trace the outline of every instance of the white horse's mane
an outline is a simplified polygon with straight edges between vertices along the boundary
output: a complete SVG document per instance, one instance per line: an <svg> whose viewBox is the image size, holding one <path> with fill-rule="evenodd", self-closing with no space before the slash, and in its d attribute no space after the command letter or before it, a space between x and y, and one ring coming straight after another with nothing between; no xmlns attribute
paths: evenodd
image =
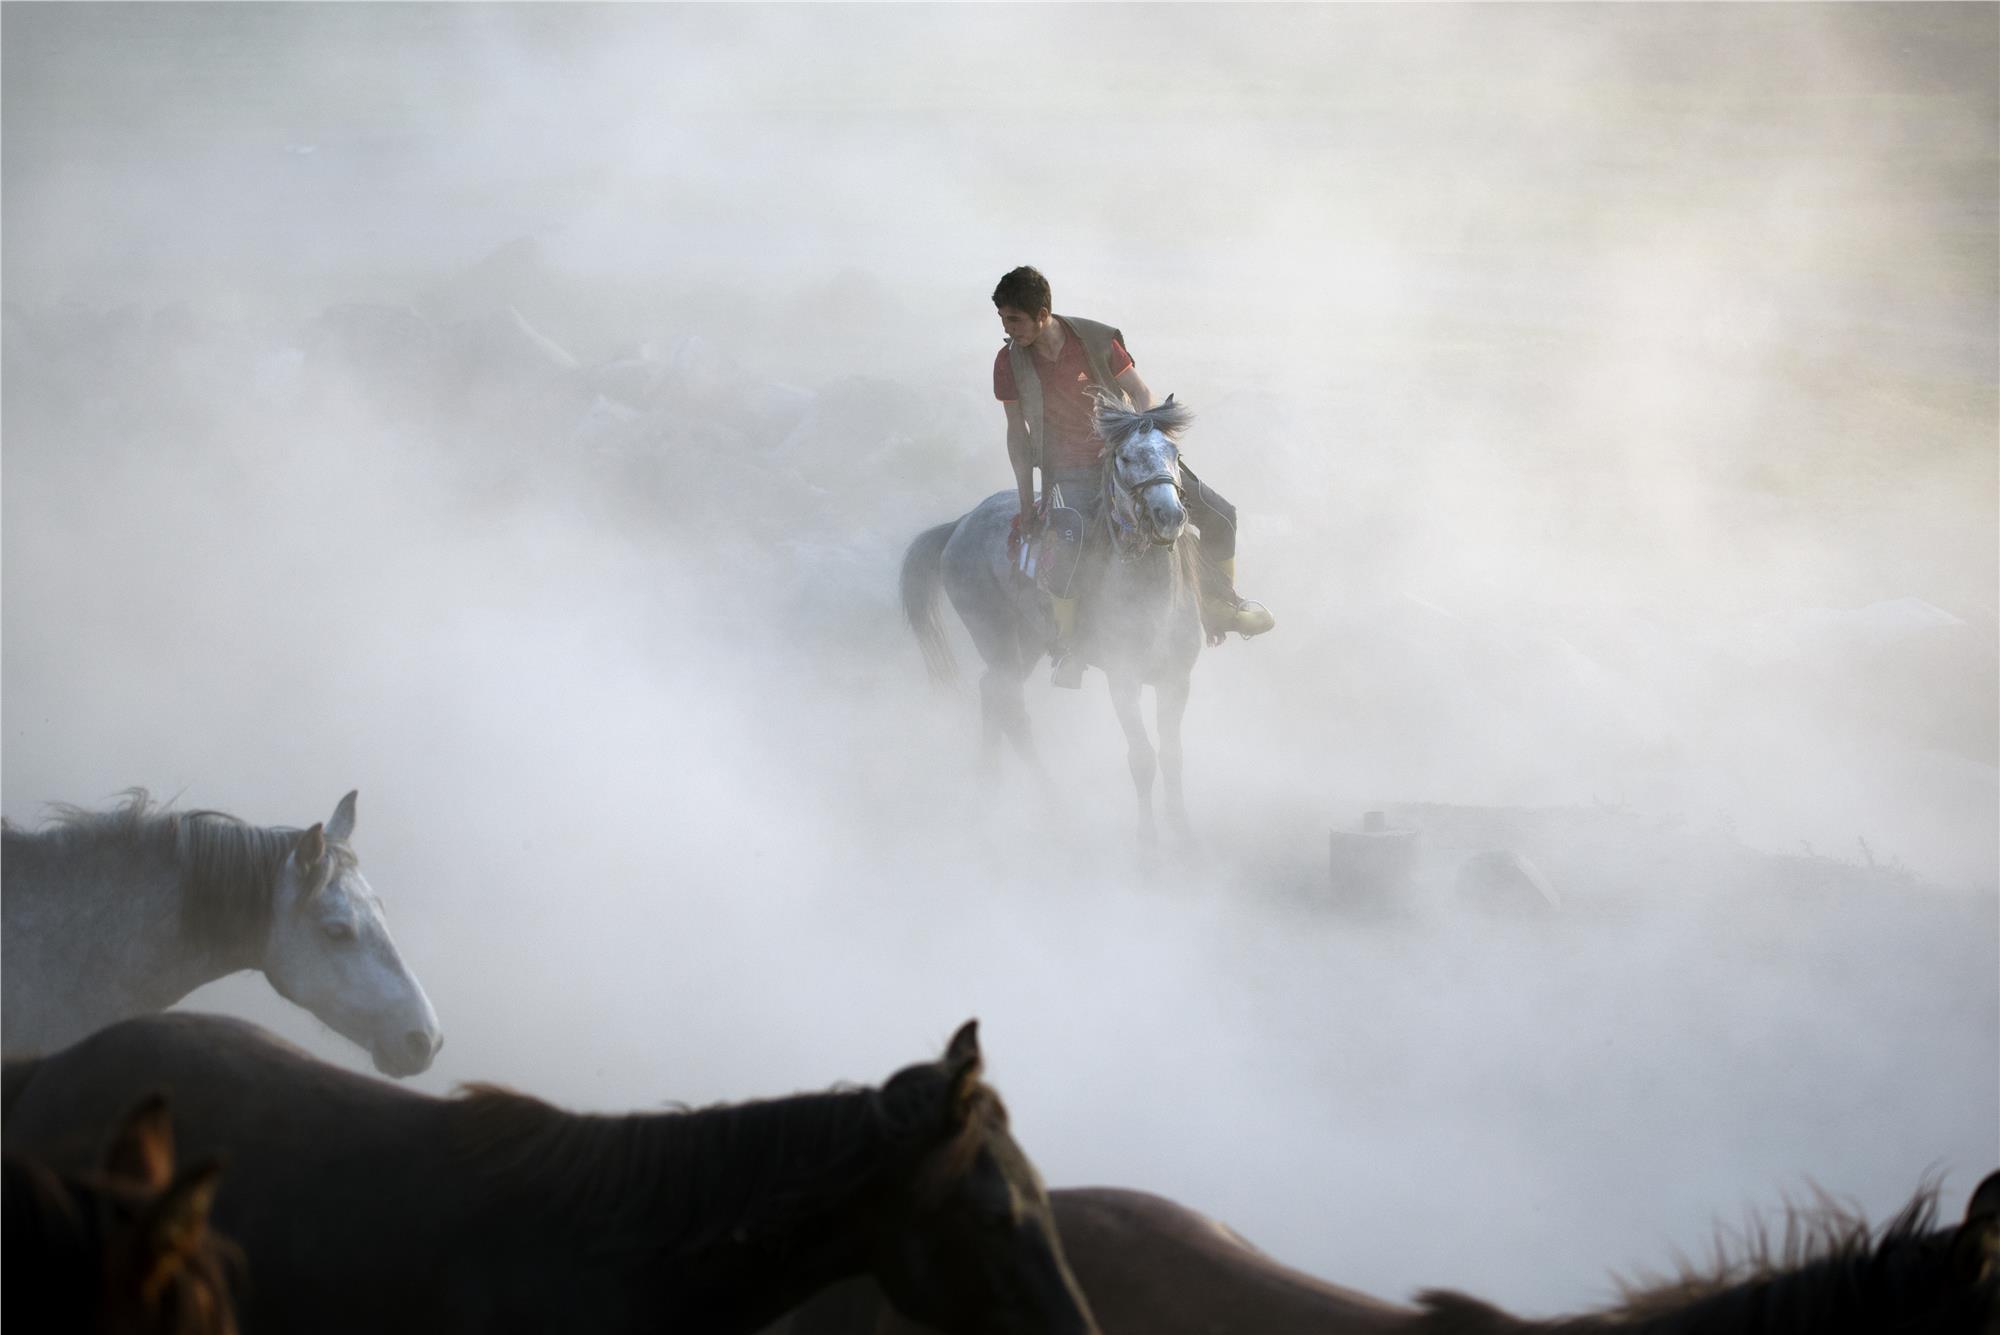
<svg viewBox="0 0 2000 1335"><path fill-rule="evenodd" d="M257 827L227 813L213 810L174 811L169 804L154 803L146 788L125 789L123 804L97 812L65 803L50 803L48 826L32 833L7 825L6 836L70 855L88 853L171 858L181 875L183 926L193 940L215 944L246 938L261 940L269 928L273 890L301 832L293 827ZM349 844L328 839L329 878L359 864Z"/></svg>

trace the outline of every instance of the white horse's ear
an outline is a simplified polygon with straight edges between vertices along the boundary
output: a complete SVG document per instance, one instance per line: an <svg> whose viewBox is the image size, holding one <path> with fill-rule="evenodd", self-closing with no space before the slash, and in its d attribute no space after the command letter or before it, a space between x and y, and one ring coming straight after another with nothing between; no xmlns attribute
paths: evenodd
<svg viewBox="0 0 2000 1335"><path fill-rule="evenodd" d="M326 843L323 824L316 823L301 835L294 849L294 856L302 872L317 866L326 854Z"/></svg>
<svg viewBox="0 0 2000 1335"><path fill-rule="evenodd" d="M356 804L359 790L352 790L340 800L332 817L326 824L326 833L328 838L344 842L350 840L355 826Z"/></svg>

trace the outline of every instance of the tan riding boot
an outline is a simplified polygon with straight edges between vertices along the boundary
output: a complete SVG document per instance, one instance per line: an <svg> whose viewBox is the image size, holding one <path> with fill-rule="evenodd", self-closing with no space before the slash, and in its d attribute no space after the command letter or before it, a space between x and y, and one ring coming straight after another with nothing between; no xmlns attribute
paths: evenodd
<svg viewBox="0 0 2000 1335"><path fill-rule="evenodd" d="M1049 653L1054 664L1051 680L1053 685L1067 689L1080 689L1084 665L1081 653L1075 652L1075 626L1079 599L1058 597L1051 594L1051 603L1056 629L1056 640Z"/></svg>
<svg viewBox="0 0 2000 1335"><path fill-rule="evenodd" d="M1216 563L1216 568L1220 571L1226 592L1204 598L1203 613L1204 624L1211 632L1221 634L1233 630L1247 639L1272 630L1276 620L1262 603L1241 598L1235 591L1235 559L1231 557Z"/></svg>

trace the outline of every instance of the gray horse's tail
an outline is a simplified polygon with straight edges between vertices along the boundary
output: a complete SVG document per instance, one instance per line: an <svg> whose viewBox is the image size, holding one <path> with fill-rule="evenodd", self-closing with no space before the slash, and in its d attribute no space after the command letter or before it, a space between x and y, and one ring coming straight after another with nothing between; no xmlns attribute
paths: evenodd
<svg viewBox="0 0 2000 1335"><path fill-rule="evenodd" d="M916 537L907 550L901 570L900 585L905 621L918 641L931 682L949 686L957 681L957 667L940 619L938 606L942 587L942 557L946 545L960 521L954 520L925 531Z"/></svg>

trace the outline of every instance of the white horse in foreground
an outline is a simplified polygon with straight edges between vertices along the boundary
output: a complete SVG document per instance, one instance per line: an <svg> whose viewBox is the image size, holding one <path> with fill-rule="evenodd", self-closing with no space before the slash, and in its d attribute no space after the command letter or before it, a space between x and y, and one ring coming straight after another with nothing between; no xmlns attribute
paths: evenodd
<svg viewBox="0 0 2000 1335"><path fill-rule="evenodd" d="M377 1070L400 1078L426 1070L443 1041L437 1018L424 989L403 963L351 846L357 793L347 793L328 822L305 829L253 826L221 812L161 810L136 788L124 806L98 813L58 804L50 826L32 833L0 824L0 1048L10 1055L59 1049L119 1019L165 1009L209 981L243 970L262 969L278 992L370 1052Z"/></svg>

